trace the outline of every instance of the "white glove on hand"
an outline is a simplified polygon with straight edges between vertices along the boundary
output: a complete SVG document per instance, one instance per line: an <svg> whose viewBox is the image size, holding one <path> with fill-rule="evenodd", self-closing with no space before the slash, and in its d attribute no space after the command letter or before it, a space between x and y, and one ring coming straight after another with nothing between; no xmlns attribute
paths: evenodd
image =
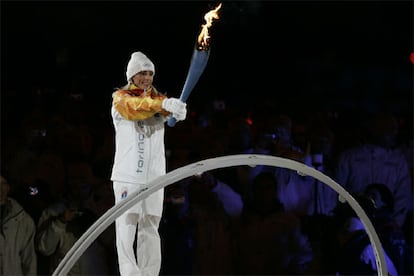
<svg viewBox="0 0 414 276"><path fill-rule="evenodd" d="M186 108L186 103L185 103L180 100L176 98L168 98L163 100L162 104L162 108L167 111L172 113L173 117L176 118L177 121L181 121L185 119L187 111Z"/></svg>
<svg viewBox="0 0 414 276"><path fill-rule="evenodd" d="M187 111L185 108L183 113L172 113L172 115L176 120L177 121L181 121L185 120Z"/></svg>

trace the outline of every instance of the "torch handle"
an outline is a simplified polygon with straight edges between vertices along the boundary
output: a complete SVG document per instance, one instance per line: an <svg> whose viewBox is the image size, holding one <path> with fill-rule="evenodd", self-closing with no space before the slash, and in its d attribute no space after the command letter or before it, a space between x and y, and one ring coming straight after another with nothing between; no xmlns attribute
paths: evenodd
<svg viewBox="0 0 414 276"><path fill-rule="evenodd" d="M174 127L176 123L176 119L171 115L168 120L167 124L169 125L167 126Z"/></svg>
<svg viewBox="0 0 414 276"><path fill-rule="evenodd" d="M200 51L195 49L193 53L188 73L179 99L183 102L186 102L192 91L194 87L198 81L206 66L209 56L210 51L208 50L204 51ZM168 126L173 127L176 123L176 119L171 115L168 121Z"/></svg>

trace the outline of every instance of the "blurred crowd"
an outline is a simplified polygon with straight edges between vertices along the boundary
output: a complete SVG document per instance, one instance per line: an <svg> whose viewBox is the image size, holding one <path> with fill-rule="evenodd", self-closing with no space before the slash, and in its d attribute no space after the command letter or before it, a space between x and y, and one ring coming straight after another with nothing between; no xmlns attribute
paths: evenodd
<svg viewBox="0 0 414 276"><path fill-rule="evenodd" d="M164 213L160 228L163 256L162 275L273 275L372 274L377 271L375 256L363 223L348 204L339 200L338 193L314 178L289 169L267 166L240 166L219 169L181 180L166 187ZM353 195L371 220L381 241L390 275L412 275L413 241L413 128L412 113L356 110L344 111L319 111L288 108L278 109L270 102L253 102L248 109L233 107L225 101L210 100L198 105L188 103L188 118L172 128L166 126L167 171L204 159L236 154L261 154L282 157L303 163L327 175ZM1 142L1 240L0 275L50 275L77 239L101 216L115 204L110 177L114 151L114 133L110 117L111 94L98 98L82 92L60 94L46 89L38 89L22 96L11 90L2 95ZM70 275L118 275L114 231L112 225L97 238L70 271Z"/></svg>

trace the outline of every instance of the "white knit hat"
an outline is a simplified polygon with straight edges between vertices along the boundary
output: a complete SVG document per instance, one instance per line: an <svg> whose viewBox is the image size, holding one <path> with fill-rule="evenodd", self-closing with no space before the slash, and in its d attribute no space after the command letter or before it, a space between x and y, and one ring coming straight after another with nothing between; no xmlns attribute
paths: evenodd
<svg viewBox="0 0 414 276"><path fill-rule="evenodd" d="M141 52L136 52L132 53L131 58L128 63L127 67L126 74L127 81L129 81L133 76L142 71L152 71L155 75L155 67L151 60L145 55Z"/></svg>

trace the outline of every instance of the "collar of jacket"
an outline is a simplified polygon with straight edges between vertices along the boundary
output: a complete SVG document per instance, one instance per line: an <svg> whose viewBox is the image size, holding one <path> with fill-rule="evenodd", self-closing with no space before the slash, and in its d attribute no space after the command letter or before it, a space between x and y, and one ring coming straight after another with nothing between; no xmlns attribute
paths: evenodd
<svg viewBox="0 0 414 276"><path fill-rule="evenodd" d="M142 96L140 95L144 94L144 96L151 95L153 92L153 87L151 86L146 90L138 88L137 86L132 83L131 83L128 88L128 92L130 95L137 96Z"/></svg>

